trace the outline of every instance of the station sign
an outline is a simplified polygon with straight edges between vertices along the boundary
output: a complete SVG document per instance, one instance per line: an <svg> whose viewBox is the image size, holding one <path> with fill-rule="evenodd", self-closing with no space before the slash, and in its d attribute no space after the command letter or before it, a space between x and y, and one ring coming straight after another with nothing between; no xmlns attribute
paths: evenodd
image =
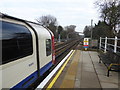
<svg viewBox="0 0 120 90"><path fill-rule="evenodd" d="M87 50L89 45L89 38L84 38L84 42L83 40L85 50Z"/></svg>

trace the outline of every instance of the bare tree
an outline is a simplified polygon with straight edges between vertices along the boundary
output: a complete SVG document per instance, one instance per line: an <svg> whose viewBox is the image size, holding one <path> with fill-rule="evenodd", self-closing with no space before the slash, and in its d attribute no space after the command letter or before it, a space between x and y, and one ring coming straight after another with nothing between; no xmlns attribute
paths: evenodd
<svg viewBox="0 0 120 90"><path fill-rule="evenodd" d="M85 37L89 37L90 39L91 33L91 26L85 26L83 33L84 33ZM93 34L93 36L94 36L94 35Z"/></svg>
<svg viewBox="0 0 120 90"><path fill-rule="evenodd" d="M110 26L111 30L113 30L114 33L116 30L116 26L119 26L120 24L120 4L119 0L98 0L100 1L96 1L95 6L96 4L97 8L98 6L101 14L100 16L103 20L105 22Z"/></svg>
<svg viewBox="0 0 120 90"><path fill-rule="evenodd" d="M68 25L70 26L66 26L65 29L68 33L71 32L75 32L75 30L76 26L74 25Z"/></svg>
<svg viewBox="0 0 120 90"><path fill-rule="evenodd" d="M66 26L65 29L67 33L65 34L67 34L67 38L76 38L76 34L75 30L76 26L74 25L68 25L70 26Z"/></svg>

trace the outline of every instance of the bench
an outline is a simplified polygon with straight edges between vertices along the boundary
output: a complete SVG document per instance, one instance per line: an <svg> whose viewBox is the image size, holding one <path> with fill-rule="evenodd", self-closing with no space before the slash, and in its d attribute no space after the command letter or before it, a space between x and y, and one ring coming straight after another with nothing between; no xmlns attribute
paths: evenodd
<svg viewBox="0 0 120 90"><path fill-rule="evenodd" d="M120 55L116 53L115 53L111 50L109 50L105 53L101 51L100 50L98 55L100 59L99 58L99 63L101 63L101 61L104 63L107 68L107 75L109 78L109 72L112 71L118 71L116 72L120 71Z"/></svg>

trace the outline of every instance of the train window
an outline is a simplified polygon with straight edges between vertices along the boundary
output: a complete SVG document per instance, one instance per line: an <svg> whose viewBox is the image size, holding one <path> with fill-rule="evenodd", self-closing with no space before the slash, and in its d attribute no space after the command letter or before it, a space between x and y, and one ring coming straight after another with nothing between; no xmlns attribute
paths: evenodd
<svg viewBox="0 0 120 90"><path fill-rule="evenodd" d="M0 27L1 30L2 28L2 64L4 64L18 59L32 54L33 52L32 37L31 33L25 26L17 24L6 22L3 21L2 23L2 27Z"/></svg>
<svg viewBox="0 0 120 90"><path fill-rule="evenodd" d="M52 40L48 39L46 41L46 56L52 55L51 54L51 41Z"/></svg>

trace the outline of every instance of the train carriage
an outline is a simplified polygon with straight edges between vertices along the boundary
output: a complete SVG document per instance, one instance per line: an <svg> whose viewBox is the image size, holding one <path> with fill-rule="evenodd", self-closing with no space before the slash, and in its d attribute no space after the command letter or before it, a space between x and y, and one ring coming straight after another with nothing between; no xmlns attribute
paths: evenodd
<svg viewBox="0 0 120 90"><path fill-rule="evenodd" d="M51 31L40 25L39 24L23 20L17 18L2 14L0 18L0 28L2 31L1 35L2 47L2 61L0 61L0 78L2 78L2 81L0 81L0 89L5 88L27 88L39 79L53 64L55 60L54 47L54 36Z"/></svg>

